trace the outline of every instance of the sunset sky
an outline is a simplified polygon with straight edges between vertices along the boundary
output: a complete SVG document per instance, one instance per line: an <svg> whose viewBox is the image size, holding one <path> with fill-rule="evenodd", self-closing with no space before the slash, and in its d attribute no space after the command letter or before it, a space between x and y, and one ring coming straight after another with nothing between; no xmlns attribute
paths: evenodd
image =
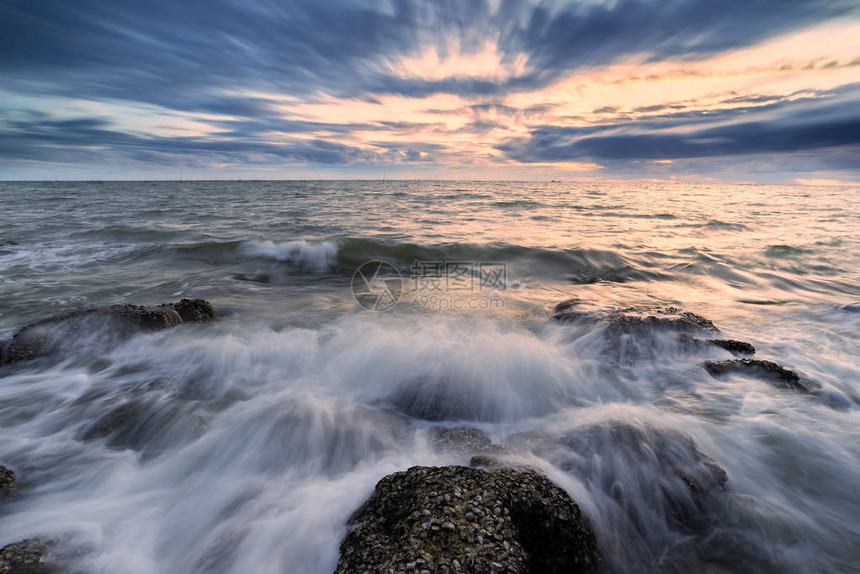
<svg viewBox="0 0 860 574"><path fill-rule="evenodd" d="M860 182L860 4L855 0L587 0L576 2L493 1L215 0L120 2L113 0L7 0L0 5L0 173L1 179L75 179L370 178L578 180L668 179L702 181L822 184Z"/></svg>

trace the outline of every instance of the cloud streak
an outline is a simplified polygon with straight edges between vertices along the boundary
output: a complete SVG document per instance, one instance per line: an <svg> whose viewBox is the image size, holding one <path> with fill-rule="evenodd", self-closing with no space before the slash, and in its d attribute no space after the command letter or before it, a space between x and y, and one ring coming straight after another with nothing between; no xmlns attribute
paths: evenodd
<svg viewBox="0 0 860 574"><path fill-rule="evenodd" d="M860 83L834 93L793 101L782 101L764 106L735 108L714 112L685 112L665 114L636 121L627 121L576 128L545 126L534 129L529 136L503 143L497 147L513 159L524 162L599 160L661 160L763 154L804 152L827 148L856 147L860 152L860 111L850 104L860 96ZM758 101L772 98L746 98L743 102ZM645 111L660 111L666 106L656 106Z"/></svg>
<svg viewBox="0 0 860 574"><path fill-rule="evenodd" d="M856 2L844 0L729 0L719 3L703 0L527 1L310 0L235 2L226 0L150 1L130 3L96 0L78 2L9 0L0 6L0 67L5 95L0 102L0 166L21 166L20 162L100 162L116 156L154 165L195 159L202 163L261 164L291 162L335 165L434 164L440 169L495 163L500 166L560 161L624 161L801 152L857 145L856 118L836 113L846 100L833 101L829 117L803 117L801 103L785 107L793 91L779 86L761 93L749 82L722 96L718 119L699 94L686 102L646 101L628 107L613 103L576 109L577 96L584 90L614 89L637 95L624 81L660 82L661 66L688 65L705 81L714 74L703 67L713 59L826 24L860 22ZM812 66L837 84L850 84L851 60L831 55ZM809 63L794 59L773 77L796 77ZM633 70L619 80L599 79L604 72L628 65ZM760 117L734 121L729 116L749 113ZM845 96L856 102L856 89Z"/></svg>

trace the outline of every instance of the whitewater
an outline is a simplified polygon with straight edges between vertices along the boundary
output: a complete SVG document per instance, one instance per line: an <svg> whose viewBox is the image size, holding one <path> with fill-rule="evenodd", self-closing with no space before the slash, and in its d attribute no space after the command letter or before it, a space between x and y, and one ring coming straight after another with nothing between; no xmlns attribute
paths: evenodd
<svg viewBox="0 0 860 574"><path fill-rule="evenodd" d="M860 568L860 199L859 188L655 183L473 182L90 182L0 183L0 342L28 324L75 310L127 303L147 305L200 297L213 303L216 320L113 341L88 332L73 333L69 353L0 367L0 464L15 471L20 487L0 505L0 546L32 537L54 540L54 553L72 573L333 573L348 519L385 475L417 465L469 464L469 453L438 448L432 437L439 428L475 428L503 447L509 460L538 469L570 494L594 527L607 572L859 572ZM596 318L631 309L677 308L711 320L723 337L753 343L756 358L775 361L818 385L820 392L805 394L744 373L714 376L702 364L736 358L716 345L692 352L668 330L607 345L612 330L604 321L552 319L571 300ZM728 476L718 503L705 507L691 530L666 509L682 494L670 471L689 454L689 441ZM357 281L368 262L385 263L385 282ZM457 285L433 283L448 263L465 270Z"/></svg>

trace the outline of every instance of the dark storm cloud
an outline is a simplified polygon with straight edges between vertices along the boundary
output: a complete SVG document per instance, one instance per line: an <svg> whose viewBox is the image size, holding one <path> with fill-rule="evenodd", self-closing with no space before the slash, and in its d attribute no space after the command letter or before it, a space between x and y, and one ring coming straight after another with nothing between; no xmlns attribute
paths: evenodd
<svg viewBox="0 0 860 574"><path fill-rule="evenodd" d="M545 126L533 130L528 138L516 138L497 147L510 158L524 162L573 161L586 159L595 161L680 159L805 152L833 148L847 148L860 151L860 113L855 106L847 105L860 91L860 85L853 85L813 97L759 106L728 109L711 112L701 111L664 114L643 120L576 127Z"/></svg>

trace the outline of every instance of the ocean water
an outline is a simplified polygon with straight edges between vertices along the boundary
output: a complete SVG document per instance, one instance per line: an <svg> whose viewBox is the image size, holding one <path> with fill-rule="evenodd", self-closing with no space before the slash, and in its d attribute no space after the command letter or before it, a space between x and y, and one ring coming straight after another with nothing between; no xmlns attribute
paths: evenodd
<svg viewBox="0 0 860 574"><path fill-rule="evenodd" d="M325 182L0 183L0 340L31 322L78 309L121 303L155 304L192 296L211 300L219 316L214 322L116 340L98 333L74 333L71 352L0 369L0 462L18 472L18 495L0 505L0 545L35 536L56 540L55 552L74 573L332 573L347 519L384 475L416 465L468 464L469 454L434 447L434 428L477 427L506 449L507 460L539 468L572 495L592 523L604 554L605 572L859 572L860 561L860 188L521 182ZM821 384L822 393L811 397L743 374L714 378L700 366L704 359L731 359L731 353L715 347L688 353L670 331L609 343L604 322L563 324L550 319L555 304L574 298L598 313L640 305L677 306L711 319L726 337L752 342L758 358L774 360ZM729 476L724 489L698 504L673 469L696 463L689 438ZM695 515L679 516L678 504Z"/></svg>

